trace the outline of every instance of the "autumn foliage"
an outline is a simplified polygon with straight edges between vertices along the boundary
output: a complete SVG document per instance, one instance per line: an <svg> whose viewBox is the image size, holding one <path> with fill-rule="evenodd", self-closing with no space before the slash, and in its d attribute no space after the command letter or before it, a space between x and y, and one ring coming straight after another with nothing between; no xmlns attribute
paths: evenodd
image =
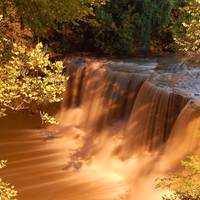
<svg viewBox="0 0 200 200"><path fill-rule="evenodd" d="M11 186L10 183L4 183L0 177L0 199L2 199L2 197L9 199L17 196L17 191L14 190L14 186ZM5 165L7 161L8 160L1 160L0 163L0 169L4 168L5 167L7 166ZM16 200L15 198L14 200Z"/></svg>
<svg viewBox="0 0 200 200"><path fill-rule="evenodd" d="M155 180L160 182L156 185L156 188L160 188L169 190L173 193L170 197L164 196L163 199L178 200L196 200L200 198L200 157L193 155L192 156L188 156L186 161L181 161L182 166L186 167L185 168L184 172L174 174L170 173L168 177L162 178L158 178Z"/></svg>

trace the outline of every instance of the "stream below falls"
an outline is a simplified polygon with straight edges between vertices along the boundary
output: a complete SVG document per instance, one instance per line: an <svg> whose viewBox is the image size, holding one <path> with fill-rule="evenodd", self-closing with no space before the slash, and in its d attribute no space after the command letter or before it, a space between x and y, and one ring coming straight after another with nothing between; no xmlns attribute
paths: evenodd
<svg viewBox="0 0 200 200"><path fill-rule="evenodd" d="M155 200L161 200L164 194L170 195L168 191L155 189L155 178L165 176L170 172L177 172L181 170L180 161L185 159L187 155L193 154L200 155L199 149L200 139L193 136L193 133L200 130L200 86L199 69L188 69L185 63L180 64L176 59L168 58L147 58L124 61L75 59L71 61L65 59L65 74L70 77L63 101L57 117L60 123L58 126L43 126L39 115L22 112L16 113L10 110L6 117L0 119L0 159L8 160L7 167L0 171L0 176L4 181L13 184L18 192L17 200Z"/></svg>

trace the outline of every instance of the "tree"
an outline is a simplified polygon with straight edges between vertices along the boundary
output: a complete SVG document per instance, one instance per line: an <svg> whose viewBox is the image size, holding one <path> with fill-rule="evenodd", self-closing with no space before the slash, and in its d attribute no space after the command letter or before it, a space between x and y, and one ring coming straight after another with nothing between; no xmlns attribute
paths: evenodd
<svg viewBox="0 0 200 200"><path fill-rule="evenodd" d="M138 17L135 23L137 30L137 35L139 35L140 45L145 46L146 46L153 37L158 35L159 32L161 34L163 30L165 30L169 23L172 12L176 4L175 4L177 0L127 0L129 4L130 5L135 8L133 12L137 13Z"/></svg>
<svg viewBox="0 0 200 200"><path fill-rule="evenodd" d="M12 41L12 43L19 43L19 42L25 45L30 46L33 35L30 29L24 23L23 25L20 16L18 15L16 10L12 2L7 2L7 1L3 4L0 0L0 14L2 13L1 25L0 36L2 38L6 37L8 39ZM6 7L6 9L5 10L2 8Z"/></svg>
<svg viewBox="0 0 200 200"><path fill-rule="evenodd" d="M173 32L174 45L173 45L178 51L183 52L185 56L184 61L188 61L192 63L191 67L198 66L200 62L200 54L199 56L200 50L200 1L198 0L185 0L184 5L183 7L180 7L178 12L179 16L174 20L173 19L173 24L172 28Z"/></svg>
<svg viewBox="0 0 200 200"><path fill-rule="evenodd" d="M47 103L58 102L62 100L62 94L65 90L67 78L62 74L63 67L63 63L59 62L53 63L49 61L49 55L42 51L43 46L42 43L37 44L36 48L29 48L21 44L13 43L8 39L4 38L1 38L0 43L0 106L0 117L5 115L6 108L10 108L16 110L22 109L27 107L30 102L34 101L40 104ZM52 123L58 123L55 121L47 115L43 115L41 114L45 122L48 118ZM4 17L0 14L0 20Z"/></svg>
<svg viewBox="0 0 200 200"><path fill-rule="evenodd" d="M193 155L186 157L189 158L185 161L181 161L181 165L185 167L187 169L186 170L180 173L171 174L170 172L169 177L163 178L157 178L156 181L160 181L156 186L156 188L168 189L168 190L173 192L173 195L170 197L162 197L165 199L169 199L173 200L177 199L182 200L198 200L200 197L200 157Z"/></svg>
<svg viewBox="0 0 200 200"><path fill-rule="evenodd" d="M93 26L97 25L94 14L94 8L99 7L104 4L106 0L67 0L69 1L61 0L55 0L57 1L49 0L34 0L30 1L22 0L0 0L0 12L4 17L8 16L7 19L11 20L11 24L14 21L20 22L19 26L14 26L19 28L18 30L23 29L22 36L25 32L24 26L31 31L32 39L31 44L35 44L41 41L46 43L52 48L48 48L56 52L60 52L64 51L69 50L69 45L67 44L67 40L69 32L69 28L73 23L73 26L78 27L82 21ZM16 13L16 17L10 17L8 10L15 11L12 13ZM10 28L5 29L8 31ZM12 32L13 35L16 32Z"/></svg>
<svg viewBox="0 0 200 200"><path fill-rule="evenodd" d="M58 102L62 100L61 94L65 91L66 83L65 85L67 79L62 73L63 66L62 62L51 63L49 60L49 55L45 55L42 51L42 47L43 47L41 43L38 44L35 49L30 49L30 50L25 47L18 44L14 43L11 52L12 55L10 60L8 60L5 64L0 66L0 107L1 109L0 116L4 116L7 107L15 110L24 109L27 105L33 101L35 101L39 104L50 102ZM0 43L1 50L5 44L10 45L8 40L4 39L4 41ZM3 51L2 53L4 58Z"/></svg>
<svg viewBox="0 0 200 200"><path fill-rule="evenodd" d="M14 190L14 186L10 186L10 183L4 183L0 177L0 199L5 198L9 199L14 197L17 196L17 191ZM4 164L8 161L6 160L1 160L0 165L0 169L4 168L6 165Z"/></svg>
<svg viewBox="0 0 200 200"><path fill-rule="evenodd" d="M13 1L14 4L17 9L18 13L22 18L23 22L24 22L34 30L39 33L45 29L50 27L57 28L57 23L67 22L71 22L77 25L77 21L85 21L89 23L93 21L87 18L87 16L92 15L94 15L93 11L93 7L96 6L100 6L100 5L105 3L105 0L67 0L69 1L61 0L55 0L57 1L49 0L34 0L30 2L28 2L24 0L17 0Z"/></svg>
<svg viewBox="0 0 200 200"><path fill-rule="evenodd" d="M151 1L147 0L121 0L117 1L109 1L104 5L100 7L94 9L96 21L98 22L98 25L93 27L86 27L82 28L81 34L90 36L87 41L83 39L81 44L87 43L87 46L95 47L97 51L102 52L108 54L124 53L128 52L136 46L143 47L147 47L149 43L154 44L158 43L156 40L160 39L160 41L164 38L166 43L166 35L171 37L170 32L167 32L171 14L176 4L175 5L176 0L155 0ZM71 29L72 33L71 35L80 36L80 30L75 28ZM87 35L83 31L87 30ZM165 36L164 36L163 32L165 31Z"/></svg>
<svg viewBox="0 0 200 200"><path fill-rule="evenodd" d="M107 54L121 53L126 52L131 50L133 43L135 40L133 36L135 29L134 20L135 18L133 14L133 7L129 6L126 0L122 0L118 1L111 1L106 3L108 4L97 9L96 10L95 15L96 13L96 18L98 22L98 26L95 28L93 32L94 36L94 45L99 48L99 52L100 51Z"/></svg>
<svg viewBox="0 0 200 200"><path fill-rule="evenodd" d="M89 18L88 16L94 16L93 8L102 4L105 4L105 0L67 0L69 1L63 0L35 0L31 1L21 0L8 0L13 3L16 9L18 14L21 18L22 22L26 24L34 33L38 37L45 36L49 36L49 32L55 31L59 33L65 30L65 23L72 23L79 26L78 22L83 21L89 23L96 23L94 19Z"/></svg>

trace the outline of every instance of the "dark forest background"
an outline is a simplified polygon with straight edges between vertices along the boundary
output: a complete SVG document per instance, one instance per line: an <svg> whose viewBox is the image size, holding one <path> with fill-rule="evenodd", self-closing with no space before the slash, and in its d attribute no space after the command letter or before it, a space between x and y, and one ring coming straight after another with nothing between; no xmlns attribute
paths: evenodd
<svg viewBox="0 0 200 200"><path fill-rule="evenodd" d="M4 30L0 33L9 38L14 42L22 42L29 46L33 46L37 43L42 41L46 48L48 47L48 51L56 53L89 52L97 52L103 54L122 54L131 52L135 50L170 51L176 51L179 47L174 42L174 38L179 38L184 37L185 31L185 27L181 24L186 21L191 21L191 15L185 9L191 2L195 3L195 0L188 1L186 0L111 0L107 1L99 0L80 0L70 1L60 0L56 1L50 0L33 0L29 1L23 0L9 0L7 1L1 0L0 10L3 17L3 24Z"/></svg>

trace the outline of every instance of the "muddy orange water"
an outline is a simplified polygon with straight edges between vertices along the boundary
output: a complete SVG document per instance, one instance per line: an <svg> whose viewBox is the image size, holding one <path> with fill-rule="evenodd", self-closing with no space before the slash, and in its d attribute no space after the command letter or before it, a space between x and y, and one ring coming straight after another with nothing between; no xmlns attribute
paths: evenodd
<svg viewBox="0 0 200 200"><path fill-rule="evenodd" d="M0 119L0 159L8 159L7 168L0 170L0 176L4 182L10 182L18 192L18 200L136 200L159 200L163 194L169 194L166 190L154 190L155 184L154 180L158 177L166 176L167 172L175 172L180 170L180 160L192 153L199 155L199 139L193 137L194 130L199 130L200 124L200 107L198 101L189 99L179 94L166 91L149 82L146 75L116 72L101 67L97 64L82 64L72 63L66 68L66 73L70 78L62 107L58 115L59 126L42 126L40 116L21 113L12 112L6 117Z"/></svg>

